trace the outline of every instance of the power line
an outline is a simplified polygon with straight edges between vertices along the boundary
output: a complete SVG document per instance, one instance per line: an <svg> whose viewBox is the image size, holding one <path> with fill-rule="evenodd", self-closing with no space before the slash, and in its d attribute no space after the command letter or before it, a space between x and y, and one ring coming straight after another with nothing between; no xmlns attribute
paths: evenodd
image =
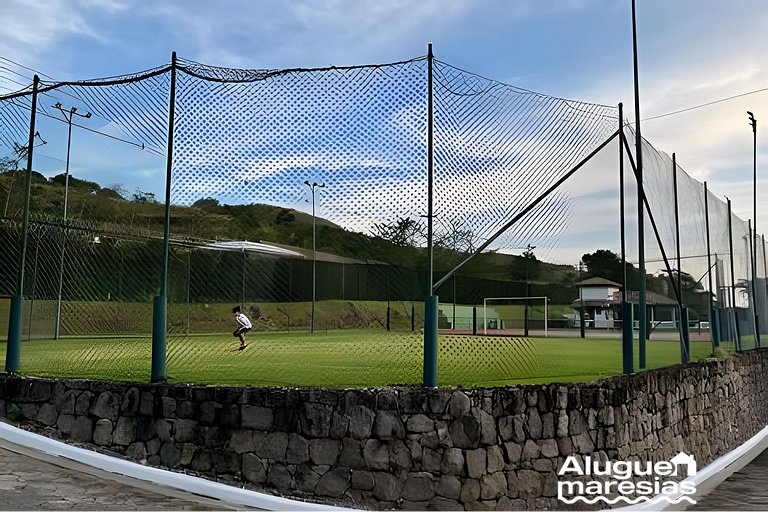
<svg viewBox="0 0 768 512"><path fill-rule="evenodd" d="M701 108L709 106L742 97L763 92L768 91L768 87L755 90L711 101L697 105L666 113L641 119L645 121L653 120L670 116ZM634 123L628 123L633 125Z"/></svg>
<svg viewBox="0 0 768 512"><path fill-rule="evenodd" d="M5 57L0 56L0 60L4 60L14 65L27 70L35 73L41 76L54 80L54 78L42 72L26 66L16 62L12 60Z"/></svg>
<svg viewBox="0 0 768 512"><path fill-rule="evenodd" d="M128 140L88 127L75 123L72 125L84 130L134 146L143 150L147 150L153 153L160 154L156 149L146 146L142 141L141 143ZM64 122L59 117L51 115L44 111L38 109L38 114L60 122ZM30 111L30 107L25 105L16 104L17 107Z"/></svg>

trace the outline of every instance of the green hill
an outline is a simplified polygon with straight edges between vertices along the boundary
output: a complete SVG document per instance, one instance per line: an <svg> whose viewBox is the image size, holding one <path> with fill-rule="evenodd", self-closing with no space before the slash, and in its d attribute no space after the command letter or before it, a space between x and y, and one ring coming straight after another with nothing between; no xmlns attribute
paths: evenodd
<svg viewBox="0 0 768 512"><path fill-rule="evenodd" d="M312 216L303 212L264 204L223 205L214 199L200 199L190 207L172 205L171 214L172 237L211 240L260 240L308 249L312 247ZM116 226L162 233L164 222L164 206L153 194L137 191L131 195L119 186L105 188L93 182L70 177L68 215L70 219L105 223ZM420 247L395 243L382 237L350 231L317 217L317 250L361 260L375 260L415 268L426 268L426 251ZM571 284L577 279L573 268L567 265L553 265L520 257L491 252L480 255L463 267L462 275L505 281L524 281L526 277L533 282L545 275L548 282L558 281ZM62 216L64 197L64 175L59 175L49 179L34 171L30 209L33 218L44 218L54 221ZM8 218L20 218L22 207L23 172L7 171L0 174L0 210ZM448 271L465 258L465 253L437 247L435 251L435 269L438 273Z"/></svg>

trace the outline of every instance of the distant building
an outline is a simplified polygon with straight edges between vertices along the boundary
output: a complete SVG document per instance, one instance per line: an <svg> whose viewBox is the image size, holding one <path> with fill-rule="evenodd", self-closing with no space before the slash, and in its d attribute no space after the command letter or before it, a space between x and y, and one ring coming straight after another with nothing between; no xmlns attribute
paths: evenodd
<svg viewBox="0 0 768 512"><path fill-rule="evenodd" d="M583 304L586 328L612 329L621 327L621 295L622 285L600 277L595 277L576 283L579 290L579 298L572 302L574 313L573 317L575 326L580 326L580 310ZM674 323L676 314L677 304L675 300L651 291L646 291L646 303L651 312L649 321L653 322L662 319L669 319ZM626 300L633 304L639 304L639 293L635 291L628 291Z"/></svg>

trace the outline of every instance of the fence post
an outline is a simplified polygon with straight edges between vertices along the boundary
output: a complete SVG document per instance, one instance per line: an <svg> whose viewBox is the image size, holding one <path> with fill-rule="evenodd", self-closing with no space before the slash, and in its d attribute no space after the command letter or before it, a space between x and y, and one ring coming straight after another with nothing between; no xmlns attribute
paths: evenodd
<svg viewBox="0 0 768 512"><path fill-rule="evenodd" d="M639 270L639 365L640 369L646 369L646 343L648 330L646 304L646 273L644 238L644 212L643 205L644 189L643 185L642 140L640 122L639 78L638 67L637 37L636 18L636 1L632 0L633 57L634 71L634 100L636 125L635 125L638 209L638 248Z"/></svg>
<svg viewBox="0 0 768 512"><path fill-rule="evenodd" d="M687 307L681 307L680 312L681 334L682 338L681 345L681 362L684 364L690 362L690 340L689 317L689 311Z"/></svg>
<svg viewBox="0 0 768 512"><path fill-rule="evenodd" d="M713 352L719 345L719 337L720 333L718 328L716 316L713 303L712 276L711 248L710 237L709 211L708 200L708 192L707 183L705 180L704 185L705 226L706 230L707 258L708 272L707 270L708 282L708 310L709 328Z"/></svg>
<svg viewBox="0 0 768 512"><path fill-rule="evenodd" d="M618 103L619 119L619 168L620 220L621 246L622 276L621 308L622 328L622 353L623 373L629 375L634 372L633 349L633 305L627 301L627 289L628 285L626 259L626 242L625 219L624 153L623 108L623 103Z"/></svg>
<svg viewBox="0 0 768 512"><path fill-rule="evenodd" d="M741 351L741 344L736 307L736 294L734 260L732 222L732 207L731 200L727 197L728 215L729 249L731 282L731 311L729 316L732 321L732 330L736 351Z"/></svg>
<svg viewBox="0 0 768 512"><path fill-rule="evenodd" d="M423 385L427 387L437 387L437 382L438 318L438 296L434 293L433 278L433 197L434 175L434 147L433 140L434 118L433 112L434 108L433 87L433 61L432 44L429 42L427 59L428 65L428 85L427 160L428 182L428 207L427 211L428 233L427 239L428 265L428 296L425 301L424 342Z"/></svg>
<svg viewBox="0 0 768 512"><path fill-rule="evenodd" d="M21 245L18 263L16 292L11 301L9 318L8 339L6 350L5 373L14 373L18 371L20 366L20 352L22 329L22 312L24 292L24 279L29 227L29 217L31 182L34 142L36 130L36 118L37 98L39 83L39 76L34 74L31 107L29 137L27 152L27 165L25 173L25 181L24 204L22 222Z"/></svg>
<svg viewBox="0 0 768 512"><path fill-rule="evenodd" d="M621 302L622 320L622 351L623 373L629 375L634 372L633 359L633 304L626 301Z"/></svg>
<svg viewBox="0 0 768 512"><path fill-rule="evenodd" d="M472 333L473 335L477 335L477 306L473 306L472 315Z"/></svg>
<svg viewBox="0 0 768 512"><path fill-rule="evenodd" d="M176 85L176 52L172 53L168 132L166 172L165 209L165 218L163 248L163 265L160 286L160 291L153 301L152 346L151 382L162 382L166 380L167 303L167 293L169 262L170 238L170 203L173 156L173 151Z"/></svg>

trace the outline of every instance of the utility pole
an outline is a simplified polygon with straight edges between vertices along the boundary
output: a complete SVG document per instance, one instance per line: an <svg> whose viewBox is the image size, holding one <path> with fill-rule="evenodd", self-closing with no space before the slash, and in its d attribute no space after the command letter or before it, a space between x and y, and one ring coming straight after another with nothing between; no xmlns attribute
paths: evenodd
<svg viewBox="0 0 768 512"><path fill-rule="evenodd" d="M61 103L57 102L53 107L59 110L68 124L67 153L66 159L64 191L63 218L63 233L60 252L59 278L58 285L55 331L55 339L60 339L61 321L61 310L63 283L63 276L65 252L66 240L68 232L67 226L68 204L68 191L70 171L70 161L71 139L73 120L75 116L82 118L90 118L92 114L88 112L85 114L80 114L74 106L67 110L63 108Z"/></svg>

